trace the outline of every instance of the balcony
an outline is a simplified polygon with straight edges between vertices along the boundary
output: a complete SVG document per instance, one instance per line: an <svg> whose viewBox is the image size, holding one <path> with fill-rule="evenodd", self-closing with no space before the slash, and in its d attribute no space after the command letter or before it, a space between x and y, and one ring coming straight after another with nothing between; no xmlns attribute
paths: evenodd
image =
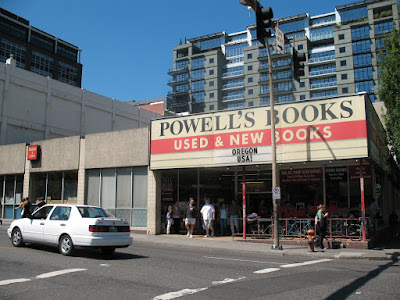
<svg viewBox="0 0 400 300"><path fill-rule="evenodd" d="M233 101L244 100L244 94L239 94L241 95L236 95L224 96L222 99L223 102L228 102Z"/></svg>
<svg viewBox="0 0 400 300"><path fill-rule="evenodd" d="M240 82L242 83L231 83L225 84L223 85L222 90L230 90L244 88L244 82Z"/></svg>
<svg viewBox="0 0 400 300"><path fill-rule="evenodd" d="M180 84L184 84L189 82L189 78L185 78L187 79L174 80L170 80L168 83L169 86L177 85Z"/></svg>
<svg viewBox="0 0 400 300"><path fill-rule="evenodd" d="M334 69L329 69L314 71L310 71L309 73L309 77L314 77L326 75L336 73L336 68L332 68Z"/></svg>
<svg viewBox="0 0 400 300"><path fill-rule="evenodd" d="M181 73L188 72L189 66L182 66L184 67L173 68L175 69L170 69L168 72L169 75L172 75Z"/></svg>
<svg viewBox="0 0 400 300"><path fill-rule="evenodd" d="M335 87L337 86L337 81L333 81L335 82L328 82L320 83L310 84L310 90L321 89Z"/></svg>
<svg viewBox="0 0 400 300"><path fill-rule="evenodd" d="M235 71L231 72L223 73L222 78L228 78L242 76L244 75L244 70L238 70L240 71Z"/></svg>
<svg viewBox="0 0 400 300"><path fill-rule="evenodd" d="M335 55L331 55L322 57L314 58L309 58L308 63L309 65L312 64L320 63L325 62L330 62L335 61Z"/></svg>

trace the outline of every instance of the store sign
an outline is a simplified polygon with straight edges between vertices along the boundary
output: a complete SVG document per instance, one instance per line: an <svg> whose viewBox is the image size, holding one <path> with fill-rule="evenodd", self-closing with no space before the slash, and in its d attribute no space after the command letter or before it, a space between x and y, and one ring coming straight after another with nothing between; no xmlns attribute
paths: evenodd
<svg viewBox="0 0 400 300"><path fill-rule="evenodd" d="M362 167L360 166L349 166L349 179L353 181L358 180L360 179L360 175L363 174L364 179L371 179L372 177L372 169L370 165L363 165ZM361 171L362 169L362 173Z"/></svg>
<svg viewBox="0 0 400 300"><path fill-rule="evenodd" d="M40 146L36 145L37 146L28 146L28 160L33 161L39 160L40 158Z"/></svg>
<svg viewBox="0 0 400 300"><path fill-rule="evenodd" d="M271 120L274 115L276 125L275 132L277 155L278 163L309 161L331 160L368 157L365 98L364 94L356 96L276 105L273 115L269 107L260 107L226 111L155 120L151 122L150 169L157 169L193 167L244 165L248 164L271 163Z"/></svg>
<svg viewBox="0 0 400 300"><path fill-rule="evenodd" d="M325 177L327 181L347 181L347 167L329 167L325 169Z"/></svg>
<svg viewBox="0 0 400 300"><path fill-rule="evenodd" d="M307 168L305 169L301 169L281 170L280 173L280 182L283 183L315 183L322 182L322 168Z"/></svg>

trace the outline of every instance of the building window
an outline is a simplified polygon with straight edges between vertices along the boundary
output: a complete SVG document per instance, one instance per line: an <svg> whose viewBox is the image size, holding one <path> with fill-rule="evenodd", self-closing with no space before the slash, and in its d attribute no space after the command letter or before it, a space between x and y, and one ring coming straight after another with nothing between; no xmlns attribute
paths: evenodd
<svg viewBox="0 0 400 300"><path fill-rule="evenodd" d="M338 40L344 40L345 36L344 34L339 34L338 38L340 39Z"/></svg>
<svg viewBox="0 0 400 300"><path fill-rule="evenodd" d="M339 50L340 53L344 53L345 51L345 47L340 47Z"/></svg>
<svg viewBox="0 0 400 300"><path fill-rule="evenodd" d="M201 81L192 82L192 91L199 91L204 90L204 84L205 84L204 80L199 80Z"/></svg>
<svg viewBox="0 0 400 300"><path fill-rule="evenodd" d="M346 80L348 78L347 74L341 74L341 78L342 80Z"/></svg>
<svg viewBox="0 0 400 300"><path fill-rule="evenodd" d="M253 77L249 77L248 79L248 83L252 83L253 81Z"/></svg>
<svg viewBox="0 0 400 300"><path fill-rule="evenodd" d="M214 81L210 81L209 84L210 87L213 87L214 85Z"/></svg>
<svg viewBox="0 0 400 300"><path fill-rule="evenodd" d="M70 48L68 46L64 45L59 42L57 46L57 54L65 58L74 62L77 62L78 55L78 51Z"/></svg>
<svg viewBox="0 0 400 300"><path fill-rule="evenodd" d="M247 71L252 71L253 70L253 66L251 65L249 65L247 69L249 70Z"/></svg>
<svg viewBox="0 0 400 300"><path fill-rule="evenodd" d="M32 51L31 71L46 76L53 77L53 58L35 51Z"/></svg>
<svg viewBox="0 0 400 300"><path fill-rule="evenodd" d="M248 53L247 55L247 59L252 59L252 53Z"/></svg>
<svg viewBox="0 0 400 300"><path fill-rule="evenodd" d="M254 105L253 101L252 100L250 103L249 101L249 107L255 106Z"/></svg>
<svg viewBox="0 0 400 300"><path fill-rule="evenodd" d="M249 89L248 92L249 95L253 95L253 89Z"/></svg>
<svg viewBox="0 0 400 300"><path fill-rule="evenodd" d="M58 80L73 85L78 86L78 71L77 67L75 67L61 61L59 61L58 66Z"/></svg>
<svg viewBox="0 0 400 300"><path fill-rule="evenodd" d="M372 79L373 77L372 67L366 67L364 68L359 68L354 70L354 73L355 81L358 81Z"/></svg>
<svg viewBox="0 0 400 300"><path fill-rule="evenodd" d="M209 61L210 64L213 64L214 62L214 58L210 58Z"/></svg>
<svg viewBox="0 0 400 300"><path fill-rule="evenodd" d="M214 93L210 93L209 96L209 98L214 98Z"/></svg>
<svg viewBox="0 0 400 300"><path fill-rule="evenodd" d="M200 57L192 59L192 69L195 69L204 68L204 66L205 58L203 57Z"/></svg>
<svg viewBox="0 0 400 300"><path fill-rule="evenodd" d="M369 34L369 25L361 27L351 29L352 40L355 40L366 39L370 37Z"/></svg>
<svg viewBox="0 0 400 300"><path fill-rule="evenodd" d="M305 100L306 98L306 96L304 95L300 95L300 100Z"/></svg>
<svg viewBox="0 0 400 300"><path fill-rule="evenodd" d="M6 60L10 57L10 54L13 54L13 56L16 61L16 65L21 68L25 68L26 58L26 47L20 45L13 42L7 40L3 38L1 41L0 56L1 61L5 64Z"/></svg>
<svg viewBox="0 0 400 300"><path fill-rule="evenodd" d="M32 33L31 36L30 42L34 45L35 45L41 48L50 52L54 52L54 43L53 41L46 38L35 33Z"/></svg>
<svg viewBox="0 0 400 300"><path fill-rule="evenodd" d="M346 60L342 60L341 62L340 60L340 65L342 66L346 66L347 65Z"/></svg>
<svg viewBox="0 0 400 300"><path fill-rule="evenodd" d="M365 54L357 55L353 56L353 61L354 67L358 67L371 65L372 63L372 57L371 53L367 53L369 54Z"/></svg>
<svg viewBox="0 0 400 300"><path fill-rule="evenodd" d="M356 88L356 93L362 92L364 91L368 93L373 93L374 89L374 82L373 80L369 80L369 81L356 82L355 84Z"/></svg>
<svg viewBox="0 0 400 300"><path fill-rule="evenodd" d="M210 105L209 108L209 110L214 110L214 105Z"/></svg>
<svg viewBox="0 0 400 300"><path fill-rule="evenodd" d="M205 94L204 92L198 92L196 93L192 93L192 101L198 103L204 102Z"/></svg>
<svg viewBox="0 0 400 300"><path fill-rule="evenodd" d="M313 41L329 39L334 37L334 33L333 31L334 27L332 26L326 26L322 27L313 29L310 30L310 40Z"/></svg>
<svg viewBox="0 0 400 300"><path fill-rule="evenodd" d="M305 83L303 80L301 83L300 81L300 86L301 88L305 87Z"/></svg>
<svg viewBox="0 0 400 300"><path fill-rule="evenodd" d="M344 94L348 93L348 88L346 87L347 88L342 88L342 94Z"/></svg>
<svg viewBox="0 0 400 300"><path fill-rule="evenodd" d="M209 70L209 75L214 75L214 70Z"/></svg>
<svg viewBox="0 0 400 300"><path fill-rule="evenodd" d="M393 26L393 22L391 21L389 22L381 23L377 24L376 23L374 27L375 31L375 35L379 35L389 33L392 31Z"/></svg>
<svg viewBox="0 0 400 300"><path fill-rule="evenodd" d="M368 17L368 10L366 6L362 7L348 10L340 11L339 13L341 17L341 21L344 23L355 20L358 20L363 19Z"/></svg>
<svg viewBox="0 0 400 300"><path fill-rule="evenodd" d="M298 45L298 50L303 50L304 46L301 44L302 45Z"/></svg>
<svg viewBox="0 0 400 300"><path fill-rule="evenodd" d="M366 52L370 52L371 50L371 42L368 38L368 40L364 40L355 42L352 43L353 53L354 54Z"/></svg>
<svg viewBox="0 0 400 300"><path fill-rule="evenodd" d="M199 70L195 70L191 71L191 74L192 80L199 80L204 79L204 75L205 71L204 69L197 69Z"/></svg>

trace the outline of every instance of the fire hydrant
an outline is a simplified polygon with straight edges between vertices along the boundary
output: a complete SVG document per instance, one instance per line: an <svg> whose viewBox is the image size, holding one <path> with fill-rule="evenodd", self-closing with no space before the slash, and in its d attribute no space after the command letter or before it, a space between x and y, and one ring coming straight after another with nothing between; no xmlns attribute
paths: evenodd
<svg viewBox="0 0 400 300"><path fill-rule="evenodd" d="M307 231L308 247L308 251L310 252L314 252L315 235L315 231L311 229Z"/></svg>

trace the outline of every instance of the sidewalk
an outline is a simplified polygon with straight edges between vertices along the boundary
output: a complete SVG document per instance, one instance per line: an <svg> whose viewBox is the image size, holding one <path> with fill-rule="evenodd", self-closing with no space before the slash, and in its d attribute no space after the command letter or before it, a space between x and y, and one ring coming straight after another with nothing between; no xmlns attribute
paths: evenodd
<svg viewBox="0 0 400 300"><path fill-rule="evenodd" d="M317 248L315 252L308 252L307 246L301 245L282 245L283 249L279 250L271 249L271 244L261 239L257 240L253 240L249 238L245 240L241 237L212 237L204 238L203 235L197 235L192 239L184 235L177 235L173 234L169 235L148 235L140 233L132 233L133 241L133 246L135 241L161 245L159 244L174 246L192 247L204 249L229 249L230 251L264 253L271 255L276 255L280 256L287 255L312 257L318 259L324 258L339 259L347 259L386 260L399 261L400 255L400 241L398 240L378 248L370 249L359 249L347 248L331 249L327 248L323 251ZM329 243L325 243L325 247Z"/></svg>

